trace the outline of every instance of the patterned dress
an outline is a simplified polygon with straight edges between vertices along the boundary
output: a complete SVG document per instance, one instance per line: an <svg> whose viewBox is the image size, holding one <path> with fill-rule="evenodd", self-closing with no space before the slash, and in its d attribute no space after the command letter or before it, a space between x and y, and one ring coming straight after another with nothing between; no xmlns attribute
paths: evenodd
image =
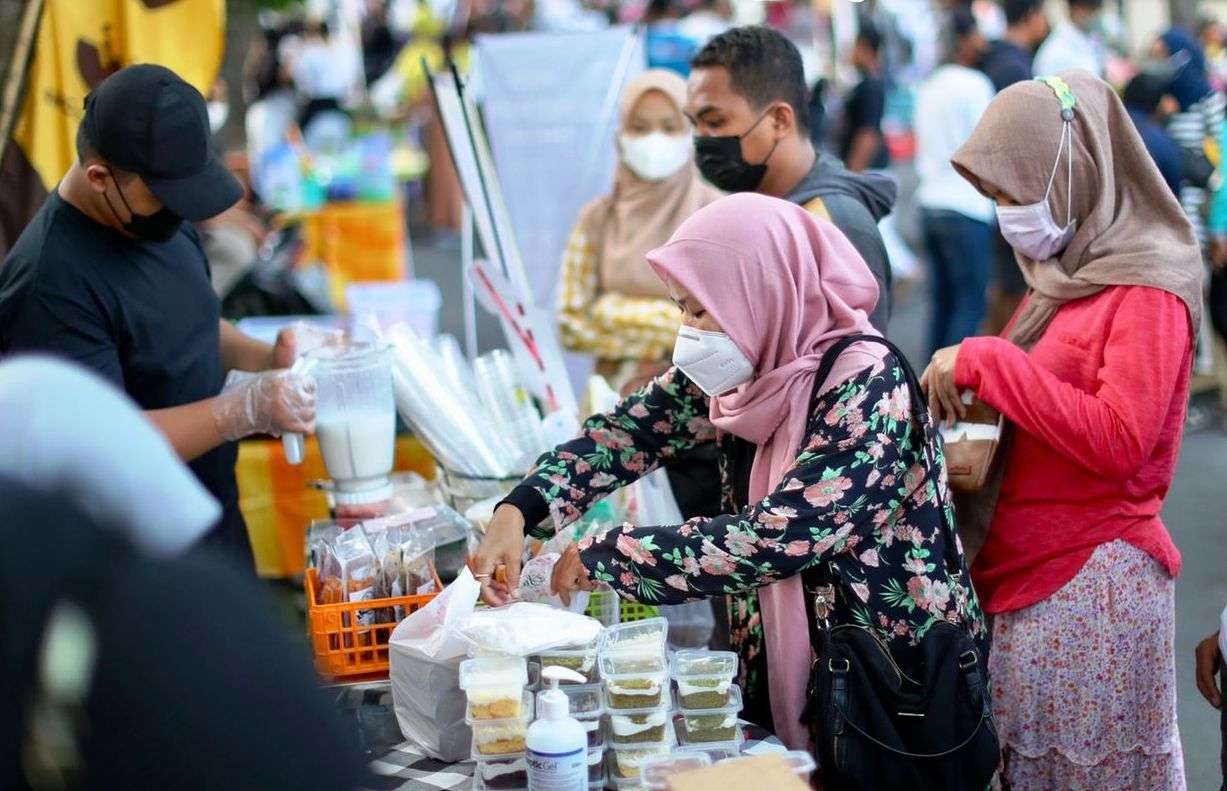
<svg viewBox="0 0 1227 791"><path fill-rule="evenodd" d="M594 579L605 582L625 598L648 603L673 604L706 597L730 595L730 640L741 655L746 698L758 712L768 712L762 627L755 590L822 563L830 564L837 590L833 623L854 623L877 631L903 668L917 666L917 643L937 621L967 622L979 641L986 631L959 546L948 554L936 492L913 417L905 376L894 357L888 355L880 372L868 368L818 397L814 405L804 446L776 489L758 503L736 503L735 490L746 491L733 480L734 438L718 432L708 418L708 399L676 368L620 403L613 412L589 418L579 437L545 455L509 501L521 507L530 525L550 509L565 523L576 520L592 503L703 442L719 444L727 515L693 519L679 526L617 528L580 542L580 558ZM944 467L939 441L932 456Z"/></svg>

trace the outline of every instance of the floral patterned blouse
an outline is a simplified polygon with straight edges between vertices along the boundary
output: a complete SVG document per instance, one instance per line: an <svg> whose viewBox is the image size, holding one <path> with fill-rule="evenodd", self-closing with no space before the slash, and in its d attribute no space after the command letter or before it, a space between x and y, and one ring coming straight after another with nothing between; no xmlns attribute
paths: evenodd
<svg viewBox="0 0 1227 791"><path fill-rule="evenodd" d="M914 647L936 621L969 622L973 636L983 641L984 622L958 544L948 565L943 517L914 422L905 374L891 354L881 371L867 369L817 398L808 428L808 440L775 491L756 504L734 504L730 470L734 438L717 431L708 418L708 398L676 368L669 371L607 413L589 418L579 437L545 455L508 501L520 507L530 525L554 509L564 524L576 520L594 501L642 476L700 442L719 443L727 515L693 519L680 526L621 527L580 541L580 558L594 579L610 584L621 596L647 603L669 604L730 593L730 640L743 657L743 683L765 692L761 623L753 590L828 562L837 589L833 623L851 623L874 629L887 643L896 661L906 668L920 658ZM932 455L945 470L939 440Z"/></svg>

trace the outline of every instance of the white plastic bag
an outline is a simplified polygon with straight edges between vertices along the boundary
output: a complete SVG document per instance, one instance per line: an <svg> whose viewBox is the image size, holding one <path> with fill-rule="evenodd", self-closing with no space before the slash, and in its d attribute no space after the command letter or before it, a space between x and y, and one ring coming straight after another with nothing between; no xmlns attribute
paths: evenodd
<svg viewBox="0 0 1227 791"><path fill-rule="evenodd" d="M475 611L467 621L459 626L459 631L468 643L472 654L498 653L522 656L529 656L551 648L588 644L597 638L602 628L599 622L582 614L570 612L539 603L517 602L507 606Z"/></svg>
<svg viewBox="0 0 1227 791"><path fill-rule="evenodd" d="M403 735L429 755L440 760L451 762L467 759L471 746L471 730L464 720L466 700L458 685L458 665L466 653L467 645L456 628L471 615L480 591L477 581L466 568L457 579L428 604L402 621L393 632L389 642L390 679L395 713Z"/></svg>

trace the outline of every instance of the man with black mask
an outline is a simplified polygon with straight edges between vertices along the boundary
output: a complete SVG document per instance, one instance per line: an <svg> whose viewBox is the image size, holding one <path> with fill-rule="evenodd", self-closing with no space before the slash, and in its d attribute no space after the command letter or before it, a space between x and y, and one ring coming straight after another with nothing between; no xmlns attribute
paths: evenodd
<svg viewBox="0 0 1227 791"><path fill-rule="evenodd" d="M896 197L896 184L884 174L852 174L833 157L817 153L808 134L808 97L800 53L795 45L780 33L762 26L737 27L712 39L692 60L686 114L695 127L696 162L704 177L718 188L730 192L752 191L789 200L830 221L848 237L877 279L880 291L879 302L871 318L874 326L885 333L891 309L891 272L886 250L876 223L890 212Z"/></svg>
<svg viewBox="0 0 1227 791"><path fill-rule="evenodd" d="M252 340L222 320L198 234L190 223L216 216L241 197L241 186L212 153L207 109L202 95L166 67L137 64L112 74L88 95L77 137L78 158L23 232L0 268L0 355L39 350L72 360L92 369L128 393L222 506L222 519L204 539L250 567L251 558L246 529L239 511L234 467L237 451L232 441L251 434L310 431L314 420L314 384L284 370L296 356L294 338L285 332L274 347ZM223 381L232 369L254 373L223 392Z"/></svg>

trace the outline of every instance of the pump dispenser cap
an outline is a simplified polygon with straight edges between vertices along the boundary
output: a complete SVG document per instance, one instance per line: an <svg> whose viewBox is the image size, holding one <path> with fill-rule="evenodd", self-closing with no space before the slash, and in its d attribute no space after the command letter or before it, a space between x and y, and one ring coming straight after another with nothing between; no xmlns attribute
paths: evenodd
<svg viewBox="0 0 1227 791"><path fill-rule="evenodd" d="M537 709L538 718L546 720L562 720L569 718L569 698L559 687L560 682L567 681L578 683L583 683L588 680L576 671L558 665L551 665L545 667L541 672L542 679L549 684L548 689L539 693Z"/></svg>

